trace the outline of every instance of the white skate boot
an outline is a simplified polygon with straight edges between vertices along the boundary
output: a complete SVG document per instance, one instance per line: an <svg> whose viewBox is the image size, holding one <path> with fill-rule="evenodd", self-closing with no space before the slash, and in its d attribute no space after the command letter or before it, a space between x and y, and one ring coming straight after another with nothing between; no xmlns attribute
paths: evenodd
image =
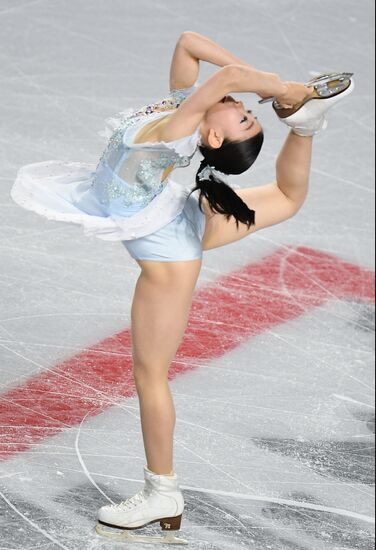
<svg viewBox="0 0 376 550"><path fill-rule="evenodd" d="M354 90L354 80L352 79L353 73L334 73L327 75L321 75L308 82L305 86L314 88L313 92L306 97L301 103L295 105L291 108L284 108L279 104L277 100L273 100L273 107L280 120L285 124L292 128L295 133L301 136L312 136L327 128L328 123L325 115L328 110Z"/></svg>
<svg viewBox="0 0 376 550"><path fill-rule="evenodd" d="M144 472L145 484L143 489L133 497L121 503L102 507L99 511L96 529L97 533L115 540L142 543L187 545L187 541L175 537L173 532L180 530L182 517L184 509L184 499L179 487L177 473L169 476L155 474L144 465ZM142 536L132 535L128 531L139 529L155 522L160 522L161 529L168 532L166 536Z"/></svg>

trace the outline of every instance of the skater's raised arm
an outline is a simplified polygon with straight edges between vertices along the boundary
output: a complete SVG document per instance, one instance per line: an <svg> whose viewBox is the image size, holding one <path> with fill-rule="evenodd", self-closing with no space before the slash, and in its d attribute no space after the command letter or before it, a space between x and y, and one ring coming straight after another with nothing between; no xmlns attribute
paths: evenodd
<svg viewBox="0 0 376 550"><path fill-rule="evenodd" d="M254 92L262 96L279 96L286 91L286 87L277 74L260 71L248 66L227 65L210 77L196 90L191 94L169 118L168 123L164 126L160 139L164 141L173 141L192 134L200 124L208 110L218 103L225 100L225 96L231 92ZM247 113L244 109L244 113L239 113L239 127ZM252 136L248 134L245 138Z"/></svg>
<svg viewBox="0 0 376 550"><path fill-rule="evenodd" d="M182 103L178 109L170 116L161 133L160 139L167 142L176 140L187 136L193 133L204 118L208 110L219 102L227 100L225 96L231 92L253 92L263 98L273 96L283 105L287 106L296 104L303 100L309 91L304 84L296 82L283 82L277 74L258 70L250 66L232 64L225 66L210 77ZM239 116L239 125L241 125L248 112L244 109L243 116ZM244 135L244 139L252 137L251 135Z"/></svg>
<svg viewBox="0 0 376 550"><path fill-rule="evenodd" d="M180 36L176 45L171 65L170 74L170 90L190 87L198 80L200 61L205 61L220 67L234 64L251 66L250 65L207 37L191 31L185 31Z"/></svg>

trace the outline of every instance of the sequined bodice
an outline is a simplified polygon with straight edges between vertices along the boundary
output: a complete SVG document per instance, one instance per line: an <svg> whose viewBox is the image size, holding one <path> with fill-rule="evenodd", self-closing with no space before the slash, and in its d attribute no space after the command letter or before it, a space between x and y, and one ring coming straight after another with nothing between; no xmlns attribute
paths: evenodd
<svg viewBox="0 0 376 550"><path fill-rule="evenodd" d="M145 206L157 195L161 192L165 185L161 178L168 167L174 168L188 166L193 155L183 156L161 143L152 144L148 147L137 148L137 144L129 145L125 137L134 129L142 128L143 124L147 124L152 117L159 118L160 114L170 112L178 108L182 101L186 98L186 94L174 90L170 96L154 104L148 105L124 117L112 135L96 169L93 181L93 187L98 198L103 205L108 206L115 202L120 206Z"/></svg>

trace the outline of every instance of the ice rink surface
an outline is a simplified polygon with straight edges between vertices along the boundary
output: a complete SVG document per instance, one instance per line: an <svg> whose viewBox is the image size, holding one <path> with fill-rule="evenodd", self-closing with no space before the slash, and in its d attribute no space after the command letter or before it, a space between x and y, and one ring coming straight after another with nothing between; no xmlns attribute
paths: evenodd
<svg viewBox="0 0 376 550"><path fill-rule="evenodd" d="M370 0L189 0L137 0L0 0L1 227L0 408L0 550L113 549L127 546L100 539L93 531L98 506L131 496L142 487L144 458L138 406L131 376L130 309L139 267L120 244L85 238L78 226L51 222L16 206L8 195L17 170L25 164L48 160L96 162L105 144L98 135L107 117L125 108L141 106L167 95L170 60L180 32L191 30L206 34L261 70L277 72L285 80L307 81L311 75L328 71L354 71L357 91L329 114L329 128L315 139L310 195L302 210L292 220L227 246L206 252L186 336L170 373L176 407L175 466L187 501L182 532L193 550L371 550L374 546L374 424L373 373L374 295L373 291L374 155L374 2ZM255 95L244 95L265 127L266 143L253 169L235 180L241 186L259 185L275 180L275 160L287 133L269 104L259 106ZM201 80L215 69L204 64ZM182 176L194 178L195 163Z"/></svg>

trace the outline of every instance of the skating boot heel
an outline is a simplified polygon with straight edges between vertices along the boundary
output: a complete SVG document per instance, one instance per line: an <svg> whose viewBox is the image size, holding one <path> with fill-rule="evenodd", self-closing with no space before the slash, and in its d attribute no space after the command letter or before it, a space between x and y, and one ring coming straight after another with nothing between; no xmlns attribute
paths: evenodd
<svg viewBox="0 0 376 550"><path fill-rule="evenodd" d="M313 87L314 89L301 103L297 104L290 108L284 108L279 104L277 100L273 100L273 108L280 120L285 124L292 128L295 133L302 136L312 136L327 128L326 112L341 100L351 93L355 87L354 81L352 77L354 73L333 73L329 75L321 75L315 78L306 84L307 87Z"/></svg>
<svg viewBox="0 0 376 550"><path fill-rule="evenodd" d="M163 531L176 531L180 530L182 521L182 515L179 516L171 518L166 518L160 521L160 525Z"/></svg>

